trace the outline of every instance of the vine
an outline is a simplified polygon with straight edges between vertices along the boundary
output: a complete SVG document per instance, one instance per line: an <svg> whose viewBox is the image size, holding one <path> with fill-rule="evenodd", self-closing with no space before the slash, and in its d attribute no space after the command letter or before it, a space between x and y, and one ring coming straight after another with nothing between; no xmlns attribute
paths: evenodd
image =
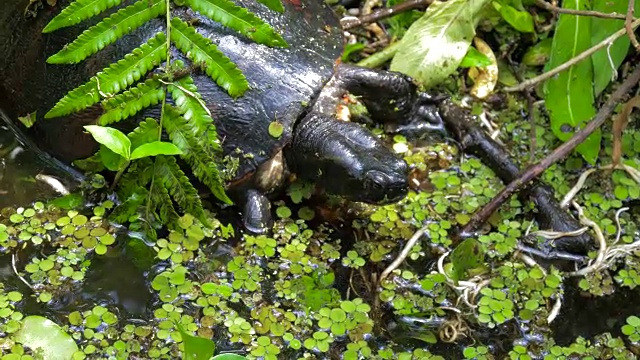
<svg viewBox="0 0 640 360"><path fill-rule="evenodd" d="M244 75L234 62L222 53L213 42L200 34L193 26L171 13L174 8L186 6L203 16L234 30L258 43L274 47L286 47L287 43L271 26L246 9L228 0L140 0L115 12L89 28L58 52L47 59L49 64L74 64L82 61L153 19L162 16L166 17L166 30L156 34L121 59L94 75L87 82L68 92L44 117L51 118L65 116L99 104L103 111L97 122L99 126L85 127L101 145L95 156L77 163L96 171L107 169L117 172L113 185L122 201L111 215L115 221L132 223L133 227L142 228L154 237L156 228L163 224L176 229L180 211L189 213L199 218L203 223L207 222L201 200L195 187L180 167L174 156L179 156L189 166L191 173L221 201L230 204L218 166L222 152L213 119L185 65L180 61L171 59L172 46L180 51L232 97L242 96L250 87ZM77 0L72 2L42 30L47 33L80 23L121 4L121 0ZM132 117L150 106L161 106L160 119L146 118L130 133L125 135L118 130L107 126ZM279 0L257 0L273 11L283 12L284 8ZM162 134L167 134L171 142L161 142Z"/></svg>

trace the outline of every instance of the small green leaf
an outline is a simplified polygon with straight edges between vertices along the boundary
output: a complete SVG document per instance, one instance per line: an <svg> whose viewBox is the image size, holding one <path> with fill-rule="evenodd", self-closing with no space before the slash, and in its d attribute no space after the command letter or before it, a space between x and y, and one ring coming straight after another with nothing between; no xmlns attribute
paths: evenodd
<svg viewBox="0 0 640 360"><path fill-rule="evenodd" d="M485 55L477 50L475 47L471 46L468 50L467 53L460 63L459 67L463 68L476 67L485 67L492 64L491 60Z"/></svg>
<svg viewBox="0 0 640 360"><path fill-rule="evenodd" d="M52 200L49 203L49 204L61 209L76 209L82 206L84 200L81 194L72 193Z"/></svg>
<svg viewBox="0 0 640 360"><path fill-rule="evenodd" d="M455 280L460 280L467 271L481 266L484 261L484 251L482 245L476 240L472 238L469 238L460 243L452 252L450 256L453 267L453 272Z"/></svg>
<svg viewBox="0 0 640 360"><path fill-rule="evenodd" d="M275 138L279 138L283 133L284 132L284 128L282 124L276 121L272 121L274 122L271 122L268 128L268 131L271 136Z"/></svg>
<svg viewBox="0 0 640 360"><path fill-rule="evenodd" d="M94 125L88 125L83 127L88 131L89 131L95 140L117 154L128 160L130 159L130 150L131 144L129 139L125 134L118 130L113 128Z"/></svg>
<svg viewBox="0 0 640 360"><path fill-rule="evenodd" d="M148 143L141 145L134 150L131 154L130 160L138 159L144 157L154 156L161 155L177 155L182 154L182 151L176 146L172 143L159 141Z"/></svg>
<svg viewBox="0 0 640 360"><path fill-rule="evenodd" d="M525 54L522 59L522 64L530 66L540 66L546 64L548 61L550 56L553 39L551 38L547 38L530 47Z"/></svg>
<svg viewBox="0 0 640 360"><path fill-rule="evenodd" d="M31 113L24 116L19 116L18 119L26 128L30 128L35 124L36 120L36 113L35 111Z"/></svg>
<svg viewBox="0 0 640 360"><path fill-rule="evenodd" d="M240 355L227 353L228 354L220 354L213 357L212 360L247 360L247 358L245 357Z"/></svg>
<svg viewBox="0 0 640 360"><path fill-rule="evenodd" d="M533 18L530 13L524 11L520 11L511 6L507 4L501 4L497 2L494 2L493 5L500 13L503 19L519 32L526 33L532 33L535 31Z"/></svg>

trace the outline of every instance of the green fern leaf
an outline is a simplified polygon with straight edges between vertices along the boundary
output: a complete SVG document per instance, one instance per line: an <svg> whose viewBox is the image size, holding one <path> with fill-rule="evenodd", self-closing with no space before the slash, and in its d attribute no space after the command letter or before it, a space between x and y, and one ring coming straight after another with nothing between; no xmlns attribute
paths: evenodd
<svg viewBox="0 0 640 360"><path fill-rule="evenodd" d="M45 114L46 119L67 115L86 108L100 101L100 95L98 89L97 80L96 77L92 78L86 83L72 90L56 103L54 107Z"/></svg>
<svg viewBox="0 0 640 360"><path fill-rule="evenodd" d="M166 156L158 156L156 160L156 178L162 181L165 188L167 188L174 201L182 208L183 212L193 215L205 224L208 222L204 212L204 209L197 191L188 178L178 165L174 157Z"/></svg>
<svg viewBox="0 0 640 360"><path fill-rule="evenodd" d="M164 33L158 33L146 43L134 50L116 63L112 64L102 72L91 78L88 82L69 92L45 115L45 118L52 118L66 115L81 110L94 104L100 101L101 93L115 94L126 88L138 80L150 70L158 65L166 59L166 38Z"/></svg>
<svg viewBox="0 0 640 360"><path fill-rule="evenodd" d="M132 132L127 135L131 142L131 151L143 144L148 143L159 140L160 128L158 123L155 119L151 118L146 118L145 120L140 122L138 125Z"/></svg>
<svg viewBox="0 0 640 360"><path fill-rule="evenodd" d="M281 0L256 0L260 3L261 3L266 6L270 9L277 12L282 13L284 12L284 8L282 4Z"/></svg>
<svg viewBox="0 0 640 360"><path fill-rule="evenodd" d="M174 208L169 192L162 182L158 181L155 181L150 188L150 200L147 204L147 214L152 213L156 215L160 223L165 224L167 228L176 230L180 227L178 225L179 215ZM156 166L156 171L160 167Z"/></svg>
<svg viewBox="0 0 640 360"><path fill-rule="evenodd" d="M258 43L276 47L287 47L286 41L269 25L249 11L245 8L237 6L232 2L228 0L184 0L188 6L207 17L239 32Z"/></svg>
<svg viewBox="0 0 640 360"><path fill-rule="evenodd" d="M131 217L137 213L139 209L144 203L148 196L148 192L143 186L138 186L129 197L116 207L109 215L109 219L117 223L124 224L130 221Z"/></svg>
<svg viewBox="0 0 640 360"><path fill-rule="evenodd" d="M167 48L166 37L164 33L159 32L144 44L134 50L116 63L112 64L108 68L97 74L98 82L102 93L111 94L116 94L125 89L138 80L152 69L158 66L166 59L167 53Z"/></svg>
<svg viewBox="0 0 640 360"><path fill-rule="evenodd" d="M134 115L141 110L150 106L158 104L162 99L164 95L164 90L161 83L156 79L149 79L135 87L104 102L103 106L105 113L99 118L98 123L103 126L122 120Z"/></svg>
<svg viewBox="0 0 640 360"><path fill-rule="evenodd" d="M221 150L215 127L213 120L203 106L202 100L198 92L198 89L189 75L176 81L175 85L169 85L166 89L170 92L180 114L192 125L193 135L195 139L202 139L201 146L209 147L216 152ZM205 138L201 134L206 134ZM185 90L190 92L186 94Z"/></svg>
<svg viewBox="0 0 640 360"><path fill-rule="evenodd" d="M132 31L151 19L165 13L166 9L166 4L164 0L142 0L122 9L95 25L86 30L71 43L66 45L62 50L48 58L47 62L51 64L56 64L77 63L92 55L126 34Z"/></svg>
<svg viewBox="0 0 640 360"><path fill-rule="evenodd" d="M107 9L120 4L122 0L76 0L62 10L62 12L51 20L42 31L44 33L49 33L58 29L74 25L79 23L102 12Z"/></svg>
<svg viewBox="0 0 640 360"><path fill-rule="evenodd" d="M210 40L197 33L194 29L178 18L174 17L171 21L172 28L171 35L172 42L194 62L205 64L205 71L218 85L226 90L231 96L236 97L240 96L248 89L249 85L246 79L242 73L232 61L221 52L217 48Z"/></svg>
<svg viewBox="0 0 640 360"><path fill-rule="evenodd" d="M198 179L208 186L216 198L228 204L232 203L224 191L224 186L216 164L219 162L214 153L200 145L193 135L194 131L193 126L189 123L180 115L176 109L170 106L166 106L164 112L163 125L173 143L184 153L181 156L190 166L193 173Z"/></svg>

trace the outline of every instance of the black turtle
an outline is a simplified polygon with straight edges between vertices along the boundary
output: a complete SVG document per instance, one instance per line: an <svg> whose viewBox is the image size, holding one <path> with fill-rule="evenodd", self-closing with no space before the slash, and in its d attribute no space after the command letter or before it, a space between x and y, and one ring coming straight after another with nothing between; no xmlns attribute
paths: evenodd
<svg viewBox="0 0 640 360"><path fill-rule="evenodd" d="M242 209L247 230L260 233L271 224L270 204L266 195L283 184L285 168L302 178L319 184L329 193L340 195L352 200L378 204L394 202L404 197L408 190L408 165L360 124L337 120L335 113L339 100L347 92L360 97L374 121L403 128L441 129L442 122L437 112L437 101L431 96L418 90L412 79L399 73L372 70L342 63L343 37L339 21L331 9L319 0L284 0L285 13L274 12L254 0L238 0L237 4L245 7L270 24L290 45L286 48L273 48L258 44L187 9L181 10L180 17L191 19L198 32L212 40L244 73L251 89L235 101L205 75L195 72L192 76L215 121L225 154L237 158L239 165L235 178L227 184L227 192ZM45 60L75 38L86 26L76 26L43 35L41 30L69 1L59 0L57 7L41 9L35 18L26 19L22 13L33 0L7 0L3 5L0 25L0 105L14 117L37 110L40 117L70 90L82 84L99 70L116 61L163 28L165 19L155 19L77 65L48 65ZM46 150L67 161L89 156L95 149L95 144L80 126L96 120L101 108L95 107L62 119L40 120L35 128L36 135ZM269 134L268 127L275 119L283 125L284 133L278 139ZM174 57L183 57L175 50Z"/></svg>

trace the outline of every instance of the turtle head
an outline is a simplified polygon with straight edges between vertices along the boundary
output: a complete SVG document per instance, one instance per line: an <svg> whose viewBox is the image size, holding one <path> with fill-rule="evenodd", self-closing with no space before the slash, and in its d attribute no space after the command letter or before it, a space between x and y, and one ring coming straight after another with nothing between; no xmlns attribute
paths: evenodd
<svg viewBox="0 0 640 360"><path fill-rule="evenodd" d="M329 193L345 197L350 200L376 204L388 204L402 199L408 193L408 167L404 160L390 150L377 138L361 125L349 122L339 121L320 115L310 115L299 123L294 132L293 140L286 154L288 166L301 178L312 181L321 186Z"/></svg>

